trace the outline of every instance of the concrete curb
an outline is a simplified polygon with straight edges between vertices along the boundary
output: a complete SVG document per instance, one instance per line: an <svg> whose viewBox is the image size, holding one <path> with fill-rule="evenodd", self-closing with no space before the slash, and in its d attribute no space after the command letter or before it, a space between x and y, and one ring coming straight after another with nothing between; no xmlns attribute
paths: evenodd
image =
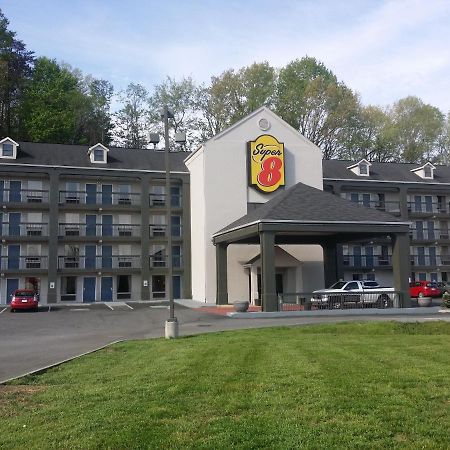
<svg viewBox="0 0 450 450"><path fill-rule="evenodd" d="M300 311L261 312L243 312L245 313L233 312L227 313L228 318L243 319L282 318L294 317L337 316L370 316L379 315L383 316L406 315L423 315L436 314L442 312L447 312L439 306L434 307L400 308L378 309L362 309L334 310Z"/></svg>
<svg viewBox="0 0 450 450"><path fill-rule="evenodd" d="M90 354L101 350L118 343L126 341L125 339L120 339L96 348L68 358L27 372L4 380L0 380L0 386L14 380L30 375L42 373L50 369L58 366L65 363L73 360Z"/></svg>

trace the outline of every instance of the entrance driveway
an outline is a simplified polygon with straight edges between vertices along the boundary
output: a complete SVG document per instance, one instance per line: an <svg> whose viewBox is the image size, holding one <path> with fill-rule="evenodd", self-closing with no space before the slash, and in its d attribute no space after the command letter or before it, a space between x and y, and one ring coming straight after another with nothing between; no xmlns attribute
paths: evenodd
<svg viewBox="0 0 450 450"><path fill-rule="evenodd" d="M0 383L8 379L60 362L120 340L154 338L163 337L165 321L168 316L167 304L136 304L131 303L121 305L109 304L81 305L41 307L38 313L28 312L11 313L0 307ZM260 327L290 325L301 325L326 322L365 320L397 320L408 321L431 320L450 320L450 315L427 314L425 310L423 316L401 316L377 317L345 316L270 318L233 319L222 315L209 313L200 309L190 309L176 304L175 312L179 322L181 335L192 335L207 332Z"/></svg>

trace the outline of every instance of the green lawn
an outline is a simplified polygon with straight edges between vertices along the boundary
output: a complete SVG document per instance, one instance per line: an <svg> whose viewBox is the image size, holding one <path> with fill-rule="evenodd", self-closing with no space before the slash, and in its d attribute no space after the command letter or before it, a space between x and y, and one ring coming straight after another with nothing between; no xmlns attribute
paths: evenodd
<svg viewBox="0 0 450 450"><path fill-rule="evenodd" d="M325 325L293 328L277 328L209 334L170 341L154 340L123 343L63 365L38 376L27 377L0 389L0 449L31 449L92 448L131 449L146 448L270 449L419 448L450 448L450 324L438 322L422 324L378 323L374 322Z"/></svg>

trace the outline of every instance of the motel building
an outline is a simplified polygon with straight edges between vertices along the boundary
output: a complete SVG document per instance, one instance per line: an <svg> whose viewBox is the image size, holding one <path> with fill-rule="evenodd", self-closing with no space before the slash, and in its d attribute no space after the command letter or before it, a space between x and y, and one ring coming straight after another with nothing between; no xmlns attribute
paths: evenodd
<svg viewBox="0 0 450 450"><path fill-rule="evenodd" d="M223 304L247 300L267 311L277 310L279 296L310 292L329 286L337 280L373 280L402 293L402 304L409 305L408 280L450 281L450 168L443 166L331 160L322 162L321 150L267 108L263 106L205 143L192 153L174 152L170 156L171 183L170 192L165 191L164 151L108 147L98 144L89 146L18 142L6 137L0 140L0 304L7 304L13 289L30 288L39 290L42 304L113 301L154 300L167 298L167 287L171 282L175 298L191 298L200 302ZM166 254L171 232L173 274L170 280ZM172 212L170 223L165 219L168 201Z"/></svg>

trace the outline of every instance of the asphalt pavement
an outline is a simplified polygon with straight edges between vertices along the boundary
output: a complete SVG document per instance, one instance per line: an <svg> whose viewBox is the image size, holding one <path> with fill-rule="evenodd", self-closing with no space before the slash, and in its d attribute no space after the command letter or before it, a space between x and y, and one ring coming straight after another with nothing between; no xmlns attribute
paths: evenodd
<svg viewBox="0 0 450 450"><path fill-rule="evenodd" d="M137 303L139 304L102 304L41 307L39 312L20 312L10 313L8 309L0 308L0 383L12 378L53 365L118 341L135 339L162 338L164 334L165 321L168 317L168 308L166 303L155 304ZM234 319L223 315L213 314L197 309L192 309L177 305L176 312L181 336L238 329L277 326L305 325L325 322L375 320L421 321L434 320L450 320L450 314L445 315L431 314L424 309L423 315L413 316L402 315L385 317L379 316L332 316L312 317L264 318Z"/></svg>

